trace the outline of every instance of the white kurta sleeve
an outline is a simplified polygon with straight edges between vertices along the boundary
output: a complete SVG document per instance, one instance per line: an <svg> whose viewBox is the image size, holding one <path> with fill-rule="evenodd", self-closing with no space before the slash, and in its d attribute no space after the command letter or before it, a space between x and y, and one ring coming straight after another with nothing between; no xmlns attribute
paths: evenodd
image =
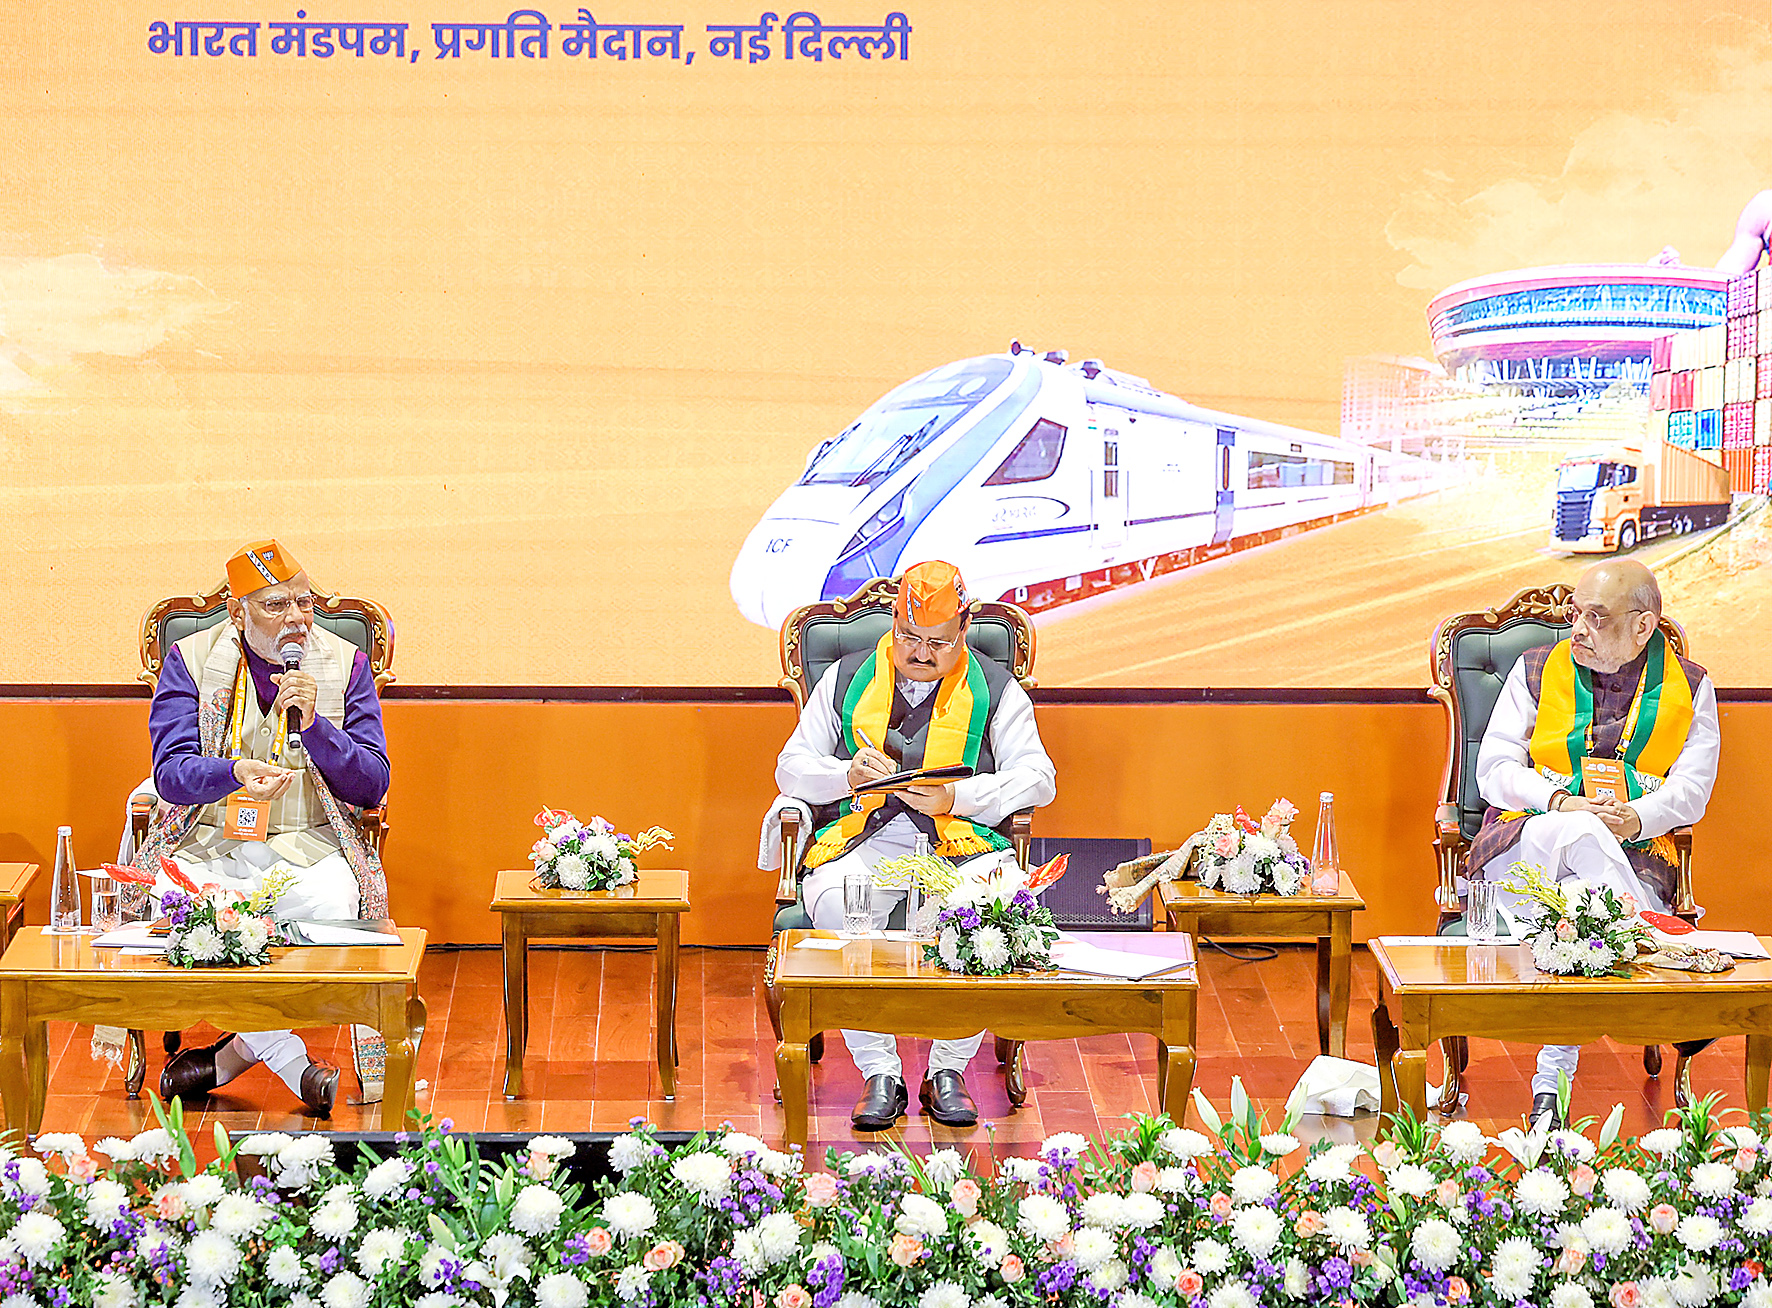
<svg viewBox="0 0 1772 1308"><path fill-rule="evenodd" d="M1055 768L1044 749L1036 727L1032 702L1018 681L1011 679L1006 685L992 721L990 743L996 771L955 782L955 800L952 813L987 826L996 827L1020 810L1049 804L1056 795Z"/></svg>
<svg viewBox="0 0 1772 1308"><path fill-rule="evenodd" d="M1478 789L1485 802L1503 811L1545 811L1557 786L1537 772L1530 761L1529 746L1536 722L1537 706L1527 687L1524 660L1516 660L1487 725L1477 758Z"/></svg>
<svg viewBox="0 0 1772 1308"><path fill-rule="evenodd" d="M775 776L781 795L815 804L831 803L849 794L848 760L837 756L841 724L835 707L835 687L837 666L833 665L816 684L795 729L779 755Z"/></svg>
<svg viewBox="0 0 1772 1308"><path fill-rule="evenodd" d="M1714 686L1708 676L1701 681L1693 700L1694 715L1683 749L1670 768L1664 784L1652 793L1631 802L1641 824L1640 838L1647 839L1667 833L1677 827L1697 822L1703 815L1715 781L1720 743L1720 731Z"/></svg>

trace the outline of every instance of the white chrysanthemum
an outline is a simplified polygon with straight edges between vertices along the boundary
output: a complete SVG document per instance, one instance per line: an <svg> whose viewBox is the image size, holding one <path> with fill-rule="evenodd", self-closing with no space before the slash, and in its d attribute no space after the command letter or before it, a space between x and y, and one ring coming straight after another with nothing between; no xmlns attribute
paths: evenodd
<svg viewBox="0 0 1772 1308"><path fill-rule="evenodd" d="M249 956L257 954L269 941L269 930L262 919L255 916L245 916L236 931L242 951Z"/></svg>
<svg viewBox="0 0 1772 1308"><path fill-rule="evenodd" d="M771 1266L784 1262L799 1250L803 1229L790 1213L777 1212L765 1216L755 1227L765 1261Z"/></svg>
<svg viewBox="0 0 1772 1308"><path fill-rule="evenodd" d="M201 1286L214 1287L224 1284L235 1274L240 1265L240 1252L233 1240L219 1232L211 1230L198 1233L185 1248L187 1271L192 1280Z"/></svg>
<svg viewBox="0 0 1772 1308"><path fill-rule="evenodd" d="M1754 1280L1748 1287L1740 1303L1740 1308L1772 1308L1772 1283L1761 1277Z"/></svg>
<svg viewBox="0 0 1772 1308"><path fill-rule="evenodd" d="M1550 1300L1550 1308L1593 1308L1593 1300L1591 1294L1581 1285L1571 1282L1563 1282L1553 1288Z"/></svg>
<svg viewBox="0 0 1772 1308"><path fill-rule="evenodd" d="M1746 1126L1736 1126L1724 1129L1721 1133L1722 1139L1730 1145L1738 1149L1757 1149L1762 1142L1756 1131Z"/></svg>
<svg viewBox="0 0 1772 1308"><path fill-rule="evenodd" d="M1511 1279L1525 1278L1528 1285L1545 1263L1543 1252L1529 1238L1514 1236L1501 1241L1494 1250L1491 1259L1491 1269L1497 1277L1505 1276Z"/></svg>
<svg viewBox="0 0 1772 1308"><path fill-rule="evenodd" d="M1674 1232L1675 1238L1687 1249L1696 1253L1703 1253L1715 1248L1725 1235L1723 1225L1715 1218L1705 1214L1691 1214L1681 1219Z"/></svg>
<svg viewBox="0 0 1772 1308"><path fill-rule="evenodd" d="M1448 1124L1439 1131L1438 1140L1439 1148L1460 1165L1468 1165L1480 1161L1486 1154L1489 1142L1481 1129L1470 1121L1460 1120Z"/></svg>
<svg viewBox="0 0 1772 1308"><path fill-rule="evenodd" d="M766 1175L776 1179L780 1179L799 1174L803 1169L803 1158L800 1154L766 1149L752 1160L757 1169Z"/></svg>
<svg viewBox="0 0 1772 1308"><path fill-rule="evenodd" d="M1157 1190L1165 1194L1174 1195L1186 1193L1196 1187L1198 1180L1196 1173L1190 1167L1179 1165L1160 1168L1155 1181Z"/></svg>
<svg viewBox="0 0 1772 1308"><path fill-rule="evenodd" d="M81 1195L81 1206L86 1224L98 1228L108 1228L121 1217L130 1197L126 1187L107 1177L94 1180Z"/></svg>
<svg viewBox="0 0 1772 1308"><path fill-rule="evenodd" d="M191 1178L183 1184L182 1195L188 1205L197 1209L207 1209L226 1193L226 1184L222 1178L212 1173L205 1172Z"/></svg>
<svg viewBox="0 0 1772 1308"><path fill-rule="evenodd" d="M850 1290L844 1293L834 1308L880 1308L878 1301L873 1297L862 1292Z"/></svg>
<svg viewBox="0 0 1772 1308"><path fill-rule="evenodd" d="M544 1185L528 1185L519 1193L510 1213L509 1221L512 1228L525 1235L537 1237L549 1234L558 1228L566 1204L559 1194Z"/></svg>
<svg viewBox="0 0 1772 1308"><path fill-rule="evenodd" d="M136 1291L127 1278L117 1273L101 1272L94 1278L94 1295L90 1308L138 1308L139 1301Z"/></svg>
<svg viewBox="0 0 1772 1308"><path fill-rule="evenodd" d="M1669 1281L1668 1288L1674 1302L1682 1308L1700 1308L1715 1299L1720 1291L1719 1280L1711 1270L1701 1264L1689 1264Z"/></svg>
<svg viewBox="0 0 1772 1308"><path fill-rule="evenodd" d="M330 1173L334 1163L333 1141L321 1134L313 1133L299 1137L286 1137L287 1142L280 1147L269 1161L273 1181L280 1187L301 1190L309 1189Z"/></svg>
<svg viewBox="0 0 1772 1308"><path fill-rule="evenodd" d="M645 1291L650 1279L650 1272L642 1266L631 1266L622 1270L617 1277L616 1286L617 1297L625 1302L631 1302L640 1298Z"/></svg>
<svg viewBox="0 0 1772 1308"><path fill-rule="evenodd" d="M9 1237L19 1256L32 1266L40 1266L45 1263L56 1246L65 1237L66 1231L61 1222L44 1212L29 1212L18 1218L9 1233Z"/></svg>
<svg viewBox="0 0 1772 1308"><path fill-rule="evenodd" d="M1159 1308L1158 1302L1143 1294L1129 1290L1122 1294L1116 1302L1116 1308ZM982 1299L977 1308L985 1308ZM1004 1304L997 1308L1007 1308Z"/></svg>
<svg viewBox="0 0 1772 1308"><path fill-rule="evenodd" d="M637 1238L652 1230L657 1222L657 1210L652 1200L642 1193L624 1193L611 1196L603 1206L602 1217L609 1230L619 1238Z"/></svg>
<svg viewBox="0 0 1772 1308"><path fill-rule="evenodd" d="M287 1289L300 1285L306 1278L306 1273L299 1255L288 1245L278 1245L269 1255L266 1265L266 1275L274 1285Z"/></svg>
<svg viewBox="0 0 1772 1308"><path fill-rule="evenodd" d="M553 869L562 887L575 890L583 890L589 885L590 871L585 859L577 854L567 853L558 857L553 865Z"/></svg>
<svg viewBox="0 0 1772 1308"><path fill-rule="evenodd" d="M923 1161L924 1173L934 1185L945 1191L964 1174L966 1169L965 1160L957 1150L951 1148L934 1149Z"/></svg>
<svg viewBox="0 0 1772 1308"><path fill-rule="evenodd" d="M374 1200L384 1198L403 1187L413 1174L413 1165L403 1158L395 1157L379 1163L366 1174L362 1182L363 1193Z"/></svg>
<svg viewBox="0 0 1772 1308"><path fill-rule="evenodd" d="M1595 1208L1581 1221L1579 1229L1582 1237L1592 1251L1609 1256L1622 1252L1631 1242L1633 1235L1631 1224L1621 1212L1612 1208Z"/></svg>
<svg viewBox="0 0 1772 1308"><path fill-rule="evenodd" d="M557 1160L570 1157L578 1151L577 1143L559 1136L543 1135L530 1138L526 1144L527 1151L532 1154L540 1154Z"/></svg>
<svg viewBox="0 0 1772 1308"><path fill-rule="evenodd" d="M733 1159L754 1157L765 1152L768 1148L760 1138L740 1132L730 1131L721 1135L716 1142L726 1156Z"/></svg>
<svg viewBox="0 0 1772 1308"><path fill-rule="evenodd" d="M63 1157L77 1157L87 1152L85 1140L80 1134L68 1132L49 1132L38 1135L32 1143L37 1153L47 1156L52 1155Z"/></svg>
<svg viewBox="0 0 1772 1308"><path fill-rule="evenodd" d="M210 1219L210 1228L234 1239L243 1238L255 1234L271 1221L272 1213L267 1206L247 1193L237 1192L222 1197L216 1204Z"/></svg>
<svg viewBox="0 0 1772 1308"><path fill-rule="evenodd" d="M1185 1161L1215 1153L1215 1144L1202 1133L1191 1129L1177 1128L1164 1132L1160 1139L1161 1148L1173 1157Z"/></svg>
<svg viewBox="0 0 1772 1308"><path fill-rule="evenodd" d="M1444 1271L1456 1262L1461 1251L1462 1241L1457 1230L1451 1223L1439 1218L1428 1218L1417 1227L1411 1239L1411 1251L1418 1262L1436 1271Z"/></svg>
<svg viewBox="0 0 1772 1308"><path fill-rule="evenodd" d="M627 1133L614 1137L610 1142L609 1155L611 1168L624 1174L641 1165L650 1153L651 1146L638 1135Z"/></svg>
<svg viewBox="0 0 1772 1308"><path fill-rule="evenodd" d="M113 1136L100 1138L93 1147L94 1151L104 1154L115 1162L134 1161L134 1149L132 1143Z"/></svg>
<svg viewBox="0 0 1772 1308"><path fill-rule="evenodd" d="M1301 1147L1300 1141L1289 1133L1275 1132L1260 1136L1260 1143L1264 1152L1273 1157L1278 1158L1288 1156Z"/></svg>
<svg viewBox="0 0 1772 1308"><path fill-rule="evenodd" d="M1019 1205L1018 1224L1022 1230L1034 1239L1047 1241L1060 1239L1069 1229L1069 1215L1061 1203L1047 1195L1035 1194L1024 1198Z"/></svg>
<svg viewBox="0 0 1772 1308"><path fill-rule="evenodd" d="M1086 1273L1085 1280L1088 1285L1100 1294L1111 1295L1124 1287L1129 1279L1129 1269L1124 1261L1116 1257L1111 1257L1104 1260Z"/></svg>
<svg viewBox="0 0 1772 1308"><path fill-rule="evenodd" d="M848 1155L843 1163L847 1176L890 1176L903 1166L900 1155L884 1150L871 1150Z"/></svg>
<svg viewBox="0 0 1772 1308"><path fill-rule="evenodd" d="M1307 1179L1323 1185L1343 1183L1352 1178L1351 1156L1346 1147L1332 1147L1311 1157L1303 1167Z"/></svg>
<svg viewBox="0 0 1772 1308"><path fill-rule="evenodd" d="M952 1281L944 1280L935 1283L923 1291L918 1300L918 1308L969 1308L969 1297L961 1286Z"/></svg>
<svg viewBox="0 0 1772 1308"><path fill-rule="evenodd" d="M671 1173L674 1179L694 1193L700 1201L706 1204L724 1197L729 1193L731 1184L731 1166L727 1159L713 1152L702 1151L680 1157L671 1164Z"/></svg>
<svg viewBox="0 0 1772 1308"><path fill-rule="evenodd" d="M357 1228L359 1214L356 1204L348 1199L324 1202L315 1209L310 1217L310 1226L314 1233L329 1241L337 1242L345 1239Z"/></svg>
<svg viewBox="0 0 1772 1308"><path fill-rule="evenodd" d="M1241 1280L1227 1281L1215 1289L1207 1297L1208 1308L1259 1308L1259 1301Z"/></svg>
<svg viewBox="0 0 1772 1308"><path fill-rule="evenodd" d="M965 971L965 964L959 953L959 935L956 928L951 925L942 930L938 938L937 947L939 958L945 968L951 971L960 972Z"/></svg>
<svg viewBox="0 0 1772 1308"><path fill-rule="evenodd" d="M559 1272L544 1276L536 1284L535 1295L538 1308L585 1308L589 1301L589 1289L581 1279L567 1273Z"/></svg>
<svg viewBox="0 0 1772 1308"><path fill-rule="evenodd" d="M1564 1156L1585 1162L1592 1160L1596 1153L1596 1147L1593 1142L1574 1130L1561 1129L1548 1134L1547 1143L1550 1148L1561 1152Z"/></svg>
<svg viewBox="0 0 1772 1308"><path fill-rule="evenodd" d="M178 1157L179 1150L170 1133L165 1128L152 1128L133 1137L130 1143L133 1161L156 1165L168 1162Z"/></svg>
<svg viewBox="0 0 1772 1308"><path fill-rule="evenodd" d="M455 1253L436 1244L430 1244L421 1255L418 1264L418 1276L421 1284L433 1289L442 1284L447 1278L444 1262L457 1258Z"/></svg>
<svg viewBox="0 0 1772 1308"><path fill-rule="evenodd" d="M173 1301L173 1308L225 1308L220 1289L191 1282L187 1282ZM0 1302L0 1308L7 1308L11 1301Z"/></svg>
<svg viewBox="0 0 1772 1308"><path fill-rule="evenodd" d="M1288 1259L1283 1268L1282 1277L1282 1289L1290 1298L1301 1299L1309 1292L1310 1276L1308 1268L1301 1258L1295 1256Z"/></svg>
<svg viewBox="0 0 1772 1308"><path fill-rule="evenodd" d="M1071 1256L1077 1266L1085 1271L1098 1267L1115 1253L1115 1242L1107 1232L1095 1227L1081 1227L1073 1234Z"/></svg>
<svg viewBox="0 0 1772 1308"><path fill-rule="evenodd" d="M1154 1194L1136 1192L1123 1197L1121 1225L1132 1230L1148 1229L1161 1221L1165 1210L1163 1202Z"/></svg>
<svg viewBox="0 0 1772 1308"><path fill-rule="evenodd" d="M933 1237L947 1231L947 1215L942 1206L924 1195L912 1192L906 1194L899 1200L899 1211L894 1223L895 1229L902 1233L922 1237Z"/></svg>
<svg viewBox="0 0 1772 1308"><path fill-rule="evenodd" d="M1237 1243L1254 1258L1266 1259L1277 1244L1282 1232L1282 1223L1277 1214L1265 1207L1244 1207L1233 1212L1230 1221L1232 1234Z"/></svg>
<svg viewBox="0 0 1772 1308"><path fill-rule="evenodd" d="M980 1262L988 1268L995 1268L1012 1249L1010 1234L1001 1226L988 1220L979 1220L966 1227L966 1233L975 1245Z"/></svg>
<svg viewBox="0 0 1772 1308"><path fill-rule="evenodd" d="M40 1159L32 1157L20 1157L12 1161L11 1170L15 1173L15 1177L6 1181L4 1187L6 1193L10 1198L22 1195L42 1196L48 1194L51 1187L51 1175L46 1166Z"/></svg>
<svg viewBox="0 0 1772 1308"><path fill-rule="evenodd" d="M225 950L223 939L215 928L206 923L199 923L184 932L183 944L190 957L200 962L213 961L223 957Z"/></svg>
<svg viewBox="0 0 1772 1308"><path fill-rule="evenodd" d="M432 1291L424 1294L412 1302L411 1308L460 1308L461 1302L457 1295L439 1291Z"/></svg>
<svg viewBox="0 0 1772 1308"><path fill-rule="evenodd" d="M320 1301L324 1308L366 1308L371 1295L371 1287L353 1272L341 1271L332 1276L321 1290Z"/></svg>
<svg viewBox="0 0 1772 1308"><path fill-rule="evenodd" d="M282 1132L259 1132L245 1137L238 1146L237 1152L257 1156L276 1155L283 1148L293 1142L294 1137ZM102 1148L107 1142L102 1140L99 1147Z"/></svg>
<svg viewBox="0 0 1772 1308"><path fill-rule="evenodd" d="M1045 1138L1040 1149L1041 1155L1050 1155L1057 1154L1080 1158L1088 1151L1089 1141L1085 1136L1074 1132L1057 1132Z"/></svg>
<svg viewBox="0 0 1772 1308"><path fill-rule="evenodd" d="M1230 1248L1218 1239L1206 1238L1196 1242L1193 1249L1193 1264L1198 1271L1209 1276L1223 1273L1230 1265Z"/></svg>
<svg viewBox="0 0 1772 1308"><path fill-rule="evenodd" d="M1635 1213L1649 1202L1651 1194L1648 1184L1640 1174L1628 1168L1611 1168L1602 1173L1601 1186L1607 1198L1625 1213Z"/></svg>
<svg viewBox="0 0 1772 1308"><path fill-rule="evenodd" d="M1772 1232L1772 1198L1758 1197L1749 1202L1739 1218L1740 1227L1749 1234L1756 1237L1763 1237Z"/></svg>
<svg viewBox="0 0 1772 1308"><path fill-rule="evenodd" d="M1012 1181L1028 1184L1037 1183L1043 1163L1038 1159L1012 1155L1002 1159L999 1164L999 1174Z"/></svg>
<svg viewBox="0 0 1772 1308"><path fill-rule="evenodd" d="M979 928L972 935L973 951L980 965L987 970L995 970L1007 967L1012 960L1008 940L1001 929L988 925Z"/></svg>
<svg viewBox="0 0 1772 1308"><path fill-rule="evenodd" d="M1401 1163L1384 1174L1387 1191L1413 1198L1420 1198L1432 1192L1438 1184L1438 1179L1430 1169L1416 1163Z"/></svg>
<svg viewBox="0 0 1772 1308"><path fill-rule="evenodd" d="M1166 1294L1174 1289L1183 1270L1183 1266L1180 1259L1173 1249L1167 1246L1161 1246L1152 1255L1147 1268L1147 1276L1155 1288Z"/></svg>
<svg viewBox="0 0 1772 1308"><path fill-rule="evenodd" d="M1123 1197L1107 1190L1090 1195L1084 1199L1079 1212L1079 1221L1085 1225L1110 1230L1124 1224L1125 1208Z"/></svg>
<svg viewBox="0 0 1772 1308"><path fill-rule="evenodd" d="M1265 1167L1245 1166L1237 1169L1230 1179L1229 1191L1233 1200L1239 1204L1257 1204L1272 1196L1278 1190L1278 1179Z"/></svg>
<svg viewBox="0 0 1772 1308"><path fill-rule="evenodd" d="M1692 1193L1708 1198L1719 1198L1733 1193L1736 1188L1736 1174L1733 1166L1718 1162L1704 1162L1692 1169L1688 1184Z"/></svg>
<svg viewBox="0 0 1772 1308"><path fill-rule="evenodd" d="M1684 1140L1684 1136L1680 1130L1672 1128L1661 1128L1651 1131L1641 1137L1638 1142L1641 1147L1651 1153L1663 1156L1670 1156L1679 1149Z"/></svg>
<svg viewBox="0 0 1772 1308"><path fill-rule="evenodd" d="M1516 1206L1530 1214L1540 1216L1553 1216L1561 1212L1569 1197L1569 1191L1565 1182L1553 1173L1541 1168L1527 1172L1519 1178L1515 1188L1514 1198Z"/></svg>
<svg viewBox="0 0 1772 1308"><path fill-rule="evenodd" d="M765 1271L768 1264L762 1252L760 1237L754 1228L736 1232L732 1244L732 1255L738 1262L746 1275L755 1276Z"/></svg>
<svg viewBox="0 0 1772 1308"><path fill-rule="evenodd" d="M379 1228L369 1232L364 1238L356 1254L356 1264L364 1275L372 1279L378 1278L386 1268L404 1261L407 1247L412 1237L406 1230L395 1228Z"/></svg>
<svg viewBox="0 0 1772 1308"><path fill-rule="evenodd" d="M1337 1206L1324 1212L1325 1235L1333 1243L1342 1248L1364 1250L1370 1247L1372 1236L1369 1222L1365 1214L1355 1209Z"/></svg>

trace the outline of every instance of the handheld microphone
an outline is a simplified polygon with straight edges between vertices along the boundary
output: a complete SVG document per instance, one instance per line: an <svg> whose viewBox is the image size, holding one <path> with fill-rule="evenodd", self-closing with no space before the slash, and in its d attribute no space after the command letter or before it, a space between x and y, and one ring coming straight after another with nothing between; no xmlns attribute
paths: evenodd
<svg viewBox="0 0 1772 1308"><path fill-rule="evenodd" d="M297 707L291 706L286 709L286 749L291 752L301 748L300 715ZM299 669L303 655L302 646L292 641L280 647L279 654L285 674Z"/></svg>

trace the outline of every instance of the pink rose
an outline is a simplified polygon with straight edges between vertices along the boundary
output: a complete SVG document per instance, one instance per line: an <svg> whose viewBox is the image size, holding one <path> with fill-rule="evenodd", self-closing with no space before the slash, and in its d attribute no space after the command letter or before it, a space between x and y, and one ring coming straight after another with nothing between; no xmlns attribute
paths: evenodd
<svg viewBox="0 0 1772 1308"><path fill-rule="evenodd" d="M1202 1293L1204 1285L1204 1279L1198 1271L1190 1267L1184 1267L1178 1276L1176 1288L1180 1295L1190 1299L1197 1297Z"/></svg>
<svg viewBox="0 0 1772 1308"><path fill-rule="evenodd" d="M1555 929L1555 933L1558 940L1566 942L1574 940L1576 933L1574 924L1569 919L1565 918L1559 920Z"/></svg>
<svg viewBox="0 0 1772 1308"><path fill-rule="evenodd" d="M1581 1247L1571 1246L1563 1249L1554 1263L1554 1269L1559 1275L1572 1276L1581 1271L1586 1263L1587 1255Z"/></svg>
<svg viewBox="0 0 1772 1308"><path fill-rule="evenodd" d="M550 1154L543 1152L530 1152L524 1171L534 1180L545 1181L555 1168L555 1160Z"/></svg>
<svg viewBox="0 0 1772 1308"><path fill-rule="evenodd" d="M1462 1192L1457 1182L1451 1179L1445 1179L1440 1182L1436 1190L1436 1200L1443 1207L1449 1209L1454 1207L1458 1203Z"/></svg>
<svg viewBox="0 0 1772 1308"><path fill-rule="evenodd" d="M83 1154L67 1161L67 1176L75 1182L88 1183L96 1178L98 1167L96 1161L88 1154Z"/></svg>
<svg viewBox="0 0 1772 1308"><path fill-rule="evenodd" d="M1757 1155L1755 1150L1751 1148L1741 1148L1736 1153L1732 1164L1736 1170L1744 1172L1751 1170L1757 1163Z"/></svg>
<svg viewBox="0 0 1772 1308"><path fill-rule="evenodd" d="M953 1184L949 1192L950 1198L956 1210L964 1216L969 1218L975 1215L982 1192L977 1183L970 1178L961 1178Z"/></svg>
<svg viewBox="0 0 1772 1308"><path fill-rule="evenodd" d="M1155 1190L1158 1173L1158 1168L1154 1162L1147 1160L1136 1165L1133 1170L1131 1180L1131 1188L1135 1193L1149 1193Z"/></svg>
<svg viewBox="0 0 1772 1308"><path fill-rule="evenodd" d="M584 1242L588 1252L596 1257L608 1254L613 1246L613 1238L606 1228L597 1225L585 1233Z"/></svg>
<svg viewBox="0 0 1772 1308"><path fill-rule="evenodd" d="M793 1283L781 1290L776 1296L774 1302L777 1308L808 1308L812 1301L809 1293L801 1284Z"/></svg>
<svg viewBox="0 0 1772 1308"><path fill-rule="evenodd" d="M1372 1265L1375 1261L1375 1256L1370 1250L1362 1249L1355 1249L1348 1252L1347 1257L1354 1266L1364 1268Z"/></svg>
<svg viewBox="0 0 1772 1308"><path fill-rule="evenodd" d="M1640 1292L1635 1281L1625 1281L1612 1286L1609 1293L1610 1308L1640 1308Z"/></svg>
<svg viewBox="0 0 1772 1308"><path fill-rule="evenodd" d="M1054 1261L1066 1258L1072 1254L1074 1247L1073 1232L1067 1231L1056 1240L1049 1242L1048 1247L1051 1257Z"/></svg>
<svg viewBox="0 0 1772 1308"><path fill-rule="evenodd" d="M1210 1202L1210 1209L1214 1217L1221 1220L1229 1218L1233 1205L1231 1197L1227 1194L1221 1191L1212 1196Z"/></svg>
<svg viewBox="0 0 1772 1308"><path fill-rule="evenodd" d="M1625 914L1632 917L1636 916L1641 907L1632 894L1625 892L1621 896L1621 904Z"/></svg>
<svg viewBox="0 0 1772 1308"><path fill-rule="evenodd" d="M1319 1211L1307 1209L1299 1214L1294 1225L1296 1234L1301 1238L1310 1238L1322 1232L1326 1224L1323 1216Z"/></svg>
<svg viewBox="0 0 1772 1308"><path fill-rule="evenodd" d="M1663 1203L1657 1205L1650 1210L1649 1221L1654 1230L1661 1234L1671 1234L1678 1225L1679 1215L1676 1209L1671 1205Z"/></svg>
<svg viewBox="0 0 1772 1308"><path fill-rule="evenodd" d="M1446 1292L1447 1301L1454 1304L1462 1302L1470 1298L1470 1289L1468 1283L1461 1277L1454 1275L1449 1277Z"/></svg>
<svg viewBox="0 0 1772 1308"><path fill-rule="evenodd" d="M1371 1151L1372 1156L1382 1170L1388 1171L1394 1168L1401 1160L1401 1155L1395 1144L1389 1140L1384 1140Z"/></svg>
<svg viewBox="0 0 1772 1308"><path fill-rule="evenodd" d="M163 1189L155 1196L154 1207L156 1213L162 1220L173 1221L181 1220L188 1214L188 1207L182 1195L168 1187Z"/></svg>
<svg viewBox="0 0 1772 1308"><path fill-rule="evenodd" d="M926 1255L927 1251L917 1237L902 1232L894 1235L889 1248L889 1257L894 1264L902 1268L907 1268Z"/></svg>
<svg viewBox="0 0 1772 1308"><path fill-rule="evenodd" d="M838 1190L837 1181L827 1173L810 1173L805 1178L805 1188L808 1205L818 1210L828 1207L836 1201Z"/></svg>
<svg viewBox="0 0 1772 1308"><path fill-rule="evenodd" d="M1226 859L1234 857L1238 853L1239 837L1235 832L1220 832L1214 840L1214 850L1219 857Z"/></svg>
<svg viewBox="0 0 1772 1308"><path fill-rule="evenodd" d="M1572 1191L1579 1196L1586 1197L1592 1193L1597 1180L1597 1175L1593 1168L1584 1163L1578 1163L1571 1172L1569 1182Z"/></svg>
<svg viewBox="0 0 1772 1308"><path fill-rule="evenodd" d="M1005 1282L1011 1284L1018 1283L1024 1279L1026 1273L1024 1264L1018 1255L1008 1254L1002 1260L998 1269L1000 1275Z"/></svg>
<svg viewBox="0 0 1772 1308"><path fill-rule="evenodd" d="M223 931L237 930L242 920L241 914L236 907L228 906L219 910L217 914L217 928Z"/></svg>
<svg viewBox="0 0 1772 1308"><path fill-rule="evenodd" d="M643 1265L650 1271L662 1271L674 1266L684 1258L685 1250L679 1243L672 1241L664 1241L649 1249L642 1258Z"/></svg>

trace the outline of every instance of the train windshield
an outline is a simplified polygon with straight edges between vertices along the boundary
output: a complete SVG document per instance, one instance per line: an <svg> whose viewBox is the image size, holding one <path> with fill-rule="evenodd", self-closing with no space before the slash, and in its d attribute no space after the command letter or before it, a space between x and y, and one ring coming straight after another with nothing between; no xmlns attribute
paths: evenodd
<svg viewBox="0 0 1772 1308"><path fill-rule="evenodd" d="M1558 491L1592 491L1599 485L1602 469L1607 466L1594 462L1563 465L1559 468L1557 487Z"/></svg>
<svg viewBox="0 0 1772 1308"><path fill-rule="evenodd" d="M1011 360L992 358L967 361L932 371L893 390L840 435L823 447L809 464L798 484L868 486L882 482L928 446L1000 385L1014 367Z"/></svg>

